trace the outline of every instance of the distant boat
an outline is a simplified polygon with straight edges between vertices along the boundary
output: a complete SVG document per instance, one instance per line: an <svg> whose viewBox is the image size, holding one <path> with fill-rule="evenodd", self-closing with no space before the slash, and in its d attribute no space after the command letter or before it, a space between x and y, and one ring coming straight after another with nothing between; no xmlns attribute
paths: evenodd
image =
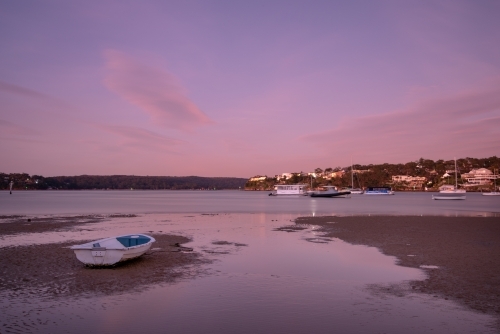
<svg viewBox="0 0 500 334"><path fill-rule="evenodd" d="M453 194L451 195L432 195L432 199L435 200L465 200L467 196L458 194L453 195Z"/></svg>
<svg viewBox="0 0 500 334"><path fill-rule="evenodd" d="M364 193L366 195L394 195L394 191L389 187L370 187L366 189Z"/></svg>
<svg viewBox="0 0 500 334"><path fill-rule="evenodd" d="M106 238L79 245L75 245L70 248L74 251L78 260L89 266L110 266L120 262L139 257L149 250L152 244L155 240L154 238L143 234L133 234Z"/></svg>
<svg viewBox="0 0 500 334"><path fill-rule="evenodd" d="M351 188L345 188L341 190L344 191L348 191L352 194L363 194L364 192L365 191L359 188L354 188L354 183L353 170L352 157L351 159Z"/></svg>
<svg viewBox="0 0 500 334"><path fill-rule="evenodd" d="M325 188L327 190L311 192L309 197L330 197L328 198L335 197L343 197L352 193L349 191L338 191L336 187L334 186L324 186L321 188Z"/></svg>
<svg viewBox="0 0 500 334"><path fill-rule="evenodd" d="M344 188L340 190L344 191L348 191L352 194L364 194L364 190L363 190L359 188Z"/></svg>
<svg viewBox="0 0 500 334"><path fill-rule="evenodd" d="M308 187L307 186L306 184L293 184L291 185L275 185L275 191L269 194L269 196L294 195L307 195L306 191L304 190Z"/></svg>
<svg viewBox="0 0 500 334"><path fill-rule="evenodd" d="M496 191L497 187L496 186L496 174L494 169L494 177L495 175L494 184L494 191L485 193L482 193L483 196L500 196L500 191Z"/></svg>
<svg viewBox="0 0 500 334"><path fill-rule="evenodd" d="M442 186L440 189L439 195L432 195L432 199L435 200L465 200L466 198L465 194L467 190L463 189L458 189L457 179L458 179L456 160L456 157L455 160L455 186L449 185Z"/></svg>
<svg viewBox="0 0 500 334"><path fill-rule="evenodd" d="M482 193L483 196L500 196L500 191L494 191L492 192Z"/></svg>

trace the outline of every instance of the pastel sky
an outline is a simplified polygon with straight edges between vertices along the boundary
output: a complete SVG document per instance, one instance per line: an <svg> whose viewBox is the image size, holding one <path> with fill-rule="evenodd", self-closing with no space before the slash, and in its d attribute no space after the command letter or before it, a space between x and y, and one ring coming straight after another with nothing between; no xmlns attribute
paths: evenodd
<svg viewBox="0 0 500 334"><path fill-rule="evenodd" d="M496 0L404 1L209 1L21 1L0 2L0 172L23 172L47 176L92 174L183 175L248 177L350 165L351 159L358 164L403 163L421 158L486 157L500 154L500 2Z"/></svg>

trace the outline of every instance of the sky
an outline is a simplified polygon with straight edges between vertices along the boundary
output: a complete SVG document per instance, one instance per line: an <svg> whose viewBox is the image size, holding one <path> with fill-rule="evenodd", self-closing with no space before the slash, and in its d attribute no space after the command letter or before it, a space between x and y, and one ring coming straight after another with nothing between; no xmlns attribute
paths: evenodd
<svg viewBox="0 0 500 334"><path fill-rule="evenodd" d="M69 175L184 175L246 177L304 171L355 164L404 163L422 158L437 160L470 157L482 158L500 154L500 2L495 0L405 1L260 1L28 1L0 1L0 173L22 172L46 176Z"/></svg>

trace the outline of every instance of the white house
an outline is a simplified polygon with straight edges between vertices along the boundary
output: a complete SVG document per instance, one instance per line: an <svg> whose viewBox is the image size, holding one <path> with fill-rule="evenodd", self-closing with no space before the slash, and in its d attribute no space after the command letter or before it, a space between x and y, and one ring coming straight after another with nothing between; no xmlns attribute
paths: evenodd
<svg viewBox="0 0 500 334"><path fill-rule="evenodd" d="M266 180L267 176L262 176L256 175L258 176L255 176L251 178L250 177L250 181L262 181Z"/></svg>
<svg viewBox="0 0 500 334"><path fill-rule="evenodd" d="M392 176L392 181L395 182L407 182L412 183L410 182L418 183L422 183L426 181L427 179L424 177L413 176L403 175L395 175L397 176Z"/></svg>
<svg viewBox="0 0 500 334"><path fill-rule="evenodd" d="M494 180L500 177L498 176L500 175L495 175L488 169L484 168L481 168L477 169L472 169L469 173L465 173L461 175L462 179L465 179L467 182L466 186L475 186L489 184Z"/></svg>

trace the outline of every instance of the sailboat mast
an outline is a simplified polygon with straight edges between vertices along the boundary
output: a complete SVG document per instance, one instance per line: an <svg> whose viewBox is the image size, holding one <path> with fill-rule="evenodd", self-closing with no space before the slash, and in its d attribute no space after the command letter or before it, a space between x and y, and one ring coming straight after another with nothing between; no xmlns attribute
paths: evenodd
<svg viewBox="0 0 500 334"><path fill-rule="evenodd" d="M457 180L458 176L457 178L457 170L456 157L454 158L455 162L455 189L458 189Z"/></svg>
<svg viewBox="0 0 500 334"><path fill-rule="evenodd" d="M351 158L351 180L352 178L351 183L352 184L351 188L354 189L353 176L353 169L352 156Z"/></svg>

